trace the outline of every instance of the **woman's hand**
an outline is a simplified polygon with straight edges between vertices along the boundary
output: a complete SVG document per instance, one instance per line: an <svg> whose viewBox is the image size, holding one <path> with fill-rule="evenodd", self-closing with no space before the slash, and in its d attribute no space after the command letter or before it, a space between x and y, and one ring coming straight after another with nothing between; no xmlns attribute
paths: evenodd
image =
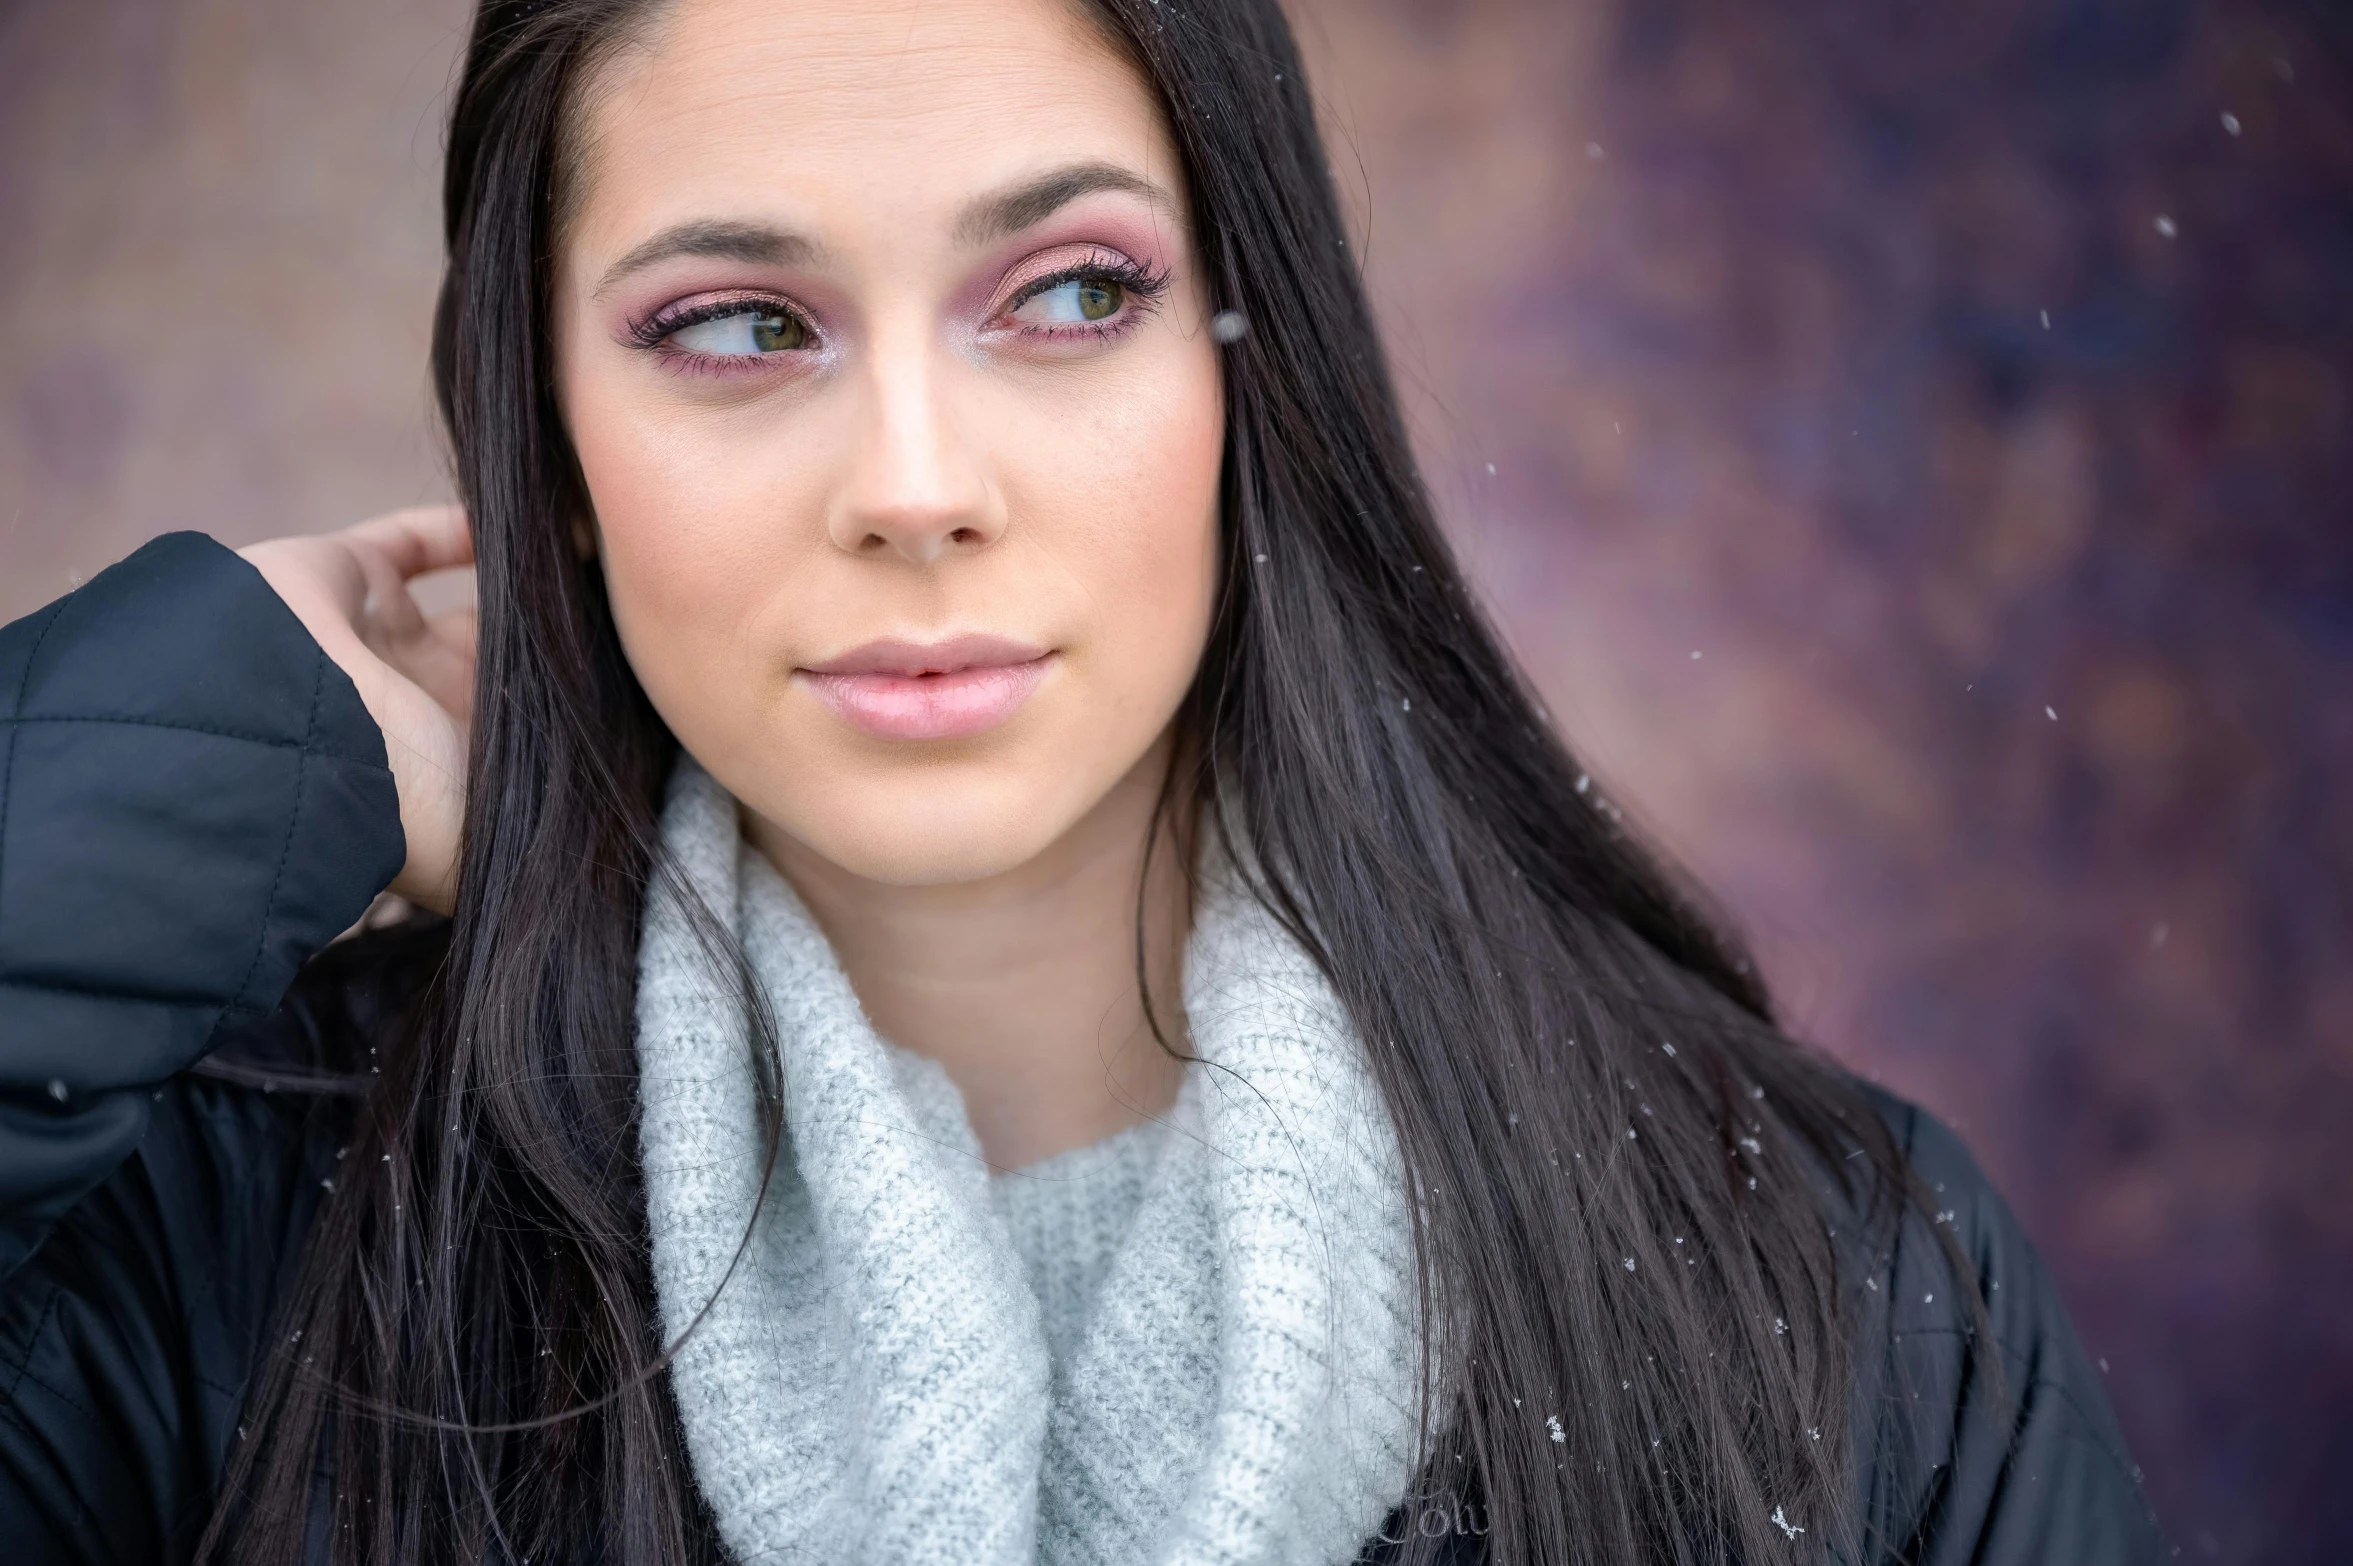
<svg viewBox="0 0 2353 1566"><path fill-rule="evenodd" d="M259 571L349 678L382 731L407 843L407 860L390 891L446 915L454 907L475 656L476 614L470 606L426 615L410 592L411 580L431 571L472 565L472 538L460 507L403 509L329 534L268 540L238 552Z"/></svg>

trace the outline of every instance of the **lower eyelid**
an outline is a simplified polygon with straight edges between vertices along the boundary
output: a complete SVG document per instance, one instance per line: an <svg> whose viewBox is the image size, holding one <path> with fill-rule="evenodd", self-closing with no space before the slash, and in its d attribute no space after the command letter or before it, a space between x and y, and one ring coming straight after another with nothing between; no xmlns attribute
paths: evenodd
<svg viewBox="0 0 2353 1566"><path fill-rule="evenodd" d="M655 345L651 351L658 363L669 372L680 375L742 378L785 377L808 373L821 352L819 346L759 353L716 353L678 347L666 340Z"/></svg>

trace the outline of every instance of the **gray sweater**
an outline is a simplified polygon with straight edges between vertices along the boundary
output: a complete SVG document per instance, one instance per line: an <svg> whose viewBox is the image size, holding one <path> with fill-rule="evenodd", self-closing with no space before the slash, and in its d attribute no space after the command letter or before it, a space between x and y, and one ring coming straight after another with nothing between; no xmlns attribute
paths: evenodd
<svg viewBox="0 0 2353 1566"><path fill-rule="evenodd" d="M1171 1566L1322 1566L1347 1560L1407 1490L1414 1453L1415 1293L1402 1172L1392 1130L1342 1009L1308 956L1215 865L1187 950L1183 988L1193 1048L1212 1068L1190 1067L1169 1116L1010 1174L989 1173L953 1082L937 1064L875 1035L821 933L782 877L740 839L735 801L689 760L673 779L662 848L686 892L739 939L779 1033L786 1142L765 1191L745 1008L671 890L650 899L640 958L641 1135L661 1318L680 1346L672 1374L697 1477L738 1560L932 1563L1159 1562Z"/></svg>
<svg viewBox="0 0 2353 1566"><path fill-rule="evenodd" d="M1068 1364L1104 1276L1130 1230L1168 1129L1166 1121L1146 1120L1087 1146L1075 1148L1014 1170L990 1170L991 1191L1038 1303L1050 1356L1057 1367Z"/></svg>

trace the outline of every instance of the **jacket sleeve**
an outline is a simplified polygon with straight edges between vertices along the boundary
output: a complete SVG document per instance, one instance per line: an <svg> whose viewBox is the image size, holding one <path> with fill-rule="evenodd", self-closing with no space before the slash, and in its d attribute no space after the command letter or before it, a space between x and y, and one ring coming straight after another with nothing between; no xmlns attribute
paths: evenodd
<svg viewBox="0 0 2353 1566"><path fill-rule="evenodd" d="M2004 1566L2063 1561L2073 1566L2154 1566L2171 1558L2100 1383L2050 1277L2005 1202L1959 1139L1930 1115L1883 1095L1883 1112L1939 1207L1934 1221L1910 1218L1863 1288L1865 1317L1878 1327L1859 1339L1879 1351L1858 1353L1856 1423L1862 1443L1864 1559L1932 1566ZM1955 1276L1934 1228L1946 1226L1973 1271L1987 1310L1982 1324L1964 1306L1968 1282Z"/></svg>
<svg viewBox="0 0 2353 1566"><path fill-rule="evenodd" d="M240 1026L271 1011L302 961L350 925L398 870L406 851L381 735L352 685L251 565L206 536L182 532L157 539L67 597L0 630L0 1290L60 1220L142 1143L157 1091Z"/></svg>

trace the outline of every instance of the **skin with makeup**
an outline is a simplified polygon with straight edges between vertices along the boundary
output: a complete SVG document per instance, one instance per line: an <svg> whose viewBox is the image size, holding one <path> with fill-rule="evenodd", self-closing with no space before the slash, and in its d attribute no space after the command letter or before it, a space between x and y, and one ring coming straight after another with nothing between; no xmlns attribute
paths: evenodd
<svg viewBox="0 0 2353 1566"><path fill-rule="evenodd" d="M585 168L562 217L550 330L558 397L593 509L577 521L578 548L596 557L632 670L681 744L742 802L746 835L792 883L822 925L879 1032L947 1068L992 1164L1020 1167L1167 1109L1181 1068L1152 1035L1136 970L1139 889L1146 973L1168 1038L1187 919L1185 880L1166 840L1147 853L1175 713L1198 668L1216 594L1224 394L1177 161L1149 88L1065 5L932 0L920 8L687 0L606 65L583 99ZM387 737L410 853L394 891L445 911L453 900L472 657L471 612L422 613L409 583L471 559L464 517L430 508L243 551L355 682Z"/></svg>

